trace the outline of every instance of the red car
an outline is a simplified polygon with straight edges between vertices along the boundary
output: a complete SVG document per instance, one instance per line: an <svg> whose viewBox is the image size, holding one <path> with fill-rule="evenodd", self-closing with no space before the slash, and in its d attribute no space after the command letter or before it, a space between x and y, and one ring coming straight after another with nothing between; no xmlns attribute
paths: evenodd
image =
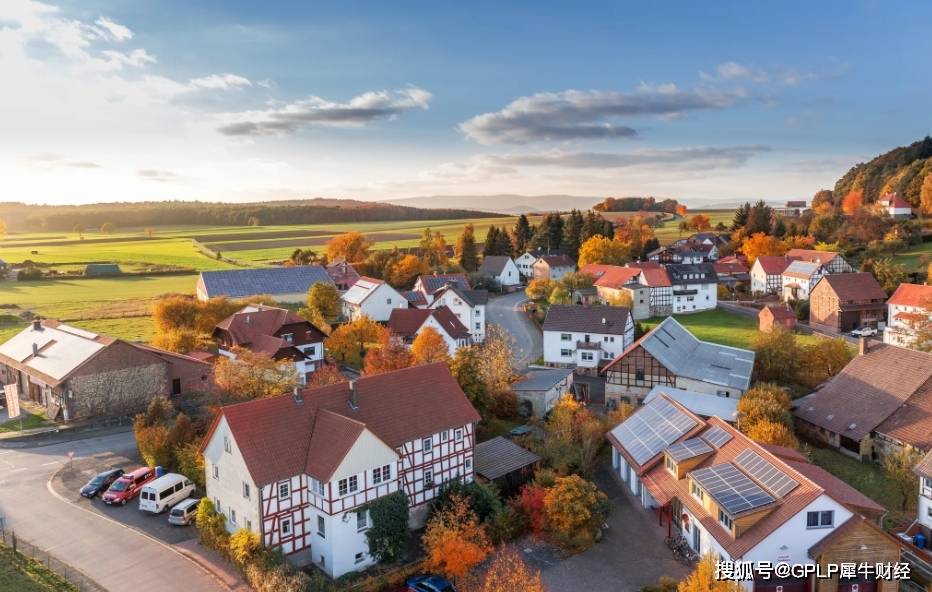
<svg viewBox="0 0 932 592"><path fill-rule="evenodd" d="M144 485L155 479L155 470L150 467L143 467L125 474L114 482L102 496L102 501L108 505L119 504L124 505L130 500L136 497L139 493Z"/></svg>

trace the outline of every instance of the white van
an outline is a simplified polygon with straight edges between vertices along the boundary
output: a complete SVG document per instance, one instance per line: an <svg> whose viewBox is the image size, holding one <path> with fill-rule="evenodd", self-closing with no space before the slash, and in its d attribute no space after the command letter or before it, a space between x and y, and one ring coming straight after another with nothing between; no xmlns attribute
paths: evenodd
<svg viewBox="0 0 932 592"><path fill-rule="evenodd" d="M168 473L145 485L142 489L140 495L139 510L158 514L171 507L180 501L188 497L194 490L194 485L189 479L180 474Z"/></svg>
<svg viewBox="0 0 932 592"><path fill-rule="evenodd" d="M168 519L168 523L173 525L182 526L190 524L194 519L199 505L200 499L191 498L187 498L173 507L169 513Z"/></svg>

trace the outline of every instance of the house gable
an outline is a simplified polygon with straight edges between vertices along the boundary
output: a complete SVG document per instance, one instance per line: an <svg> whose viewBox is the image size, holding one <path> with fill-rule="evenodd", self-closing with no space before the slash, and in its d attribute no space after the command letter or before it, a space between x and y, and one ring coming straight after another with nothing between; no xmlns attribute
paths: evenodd
<svg viewBox="0 0 932 592"><path fill-rule="evenodd" d="M398 462L399 457L395 450L390 447L367 429L363 429L351 447L335 470L330 480L334 481L364 472L373 467L388 465L393 465Z"/></svg>

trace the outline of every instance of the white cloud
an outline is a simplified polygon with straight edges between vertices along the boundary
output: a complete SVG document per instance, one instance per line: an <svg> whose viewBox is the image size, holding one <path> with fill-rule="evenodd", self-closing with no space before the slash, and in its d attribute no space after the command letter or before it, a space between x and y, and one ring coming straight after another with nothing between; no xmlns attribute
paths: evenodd
<svg viewBox="0 0 932 592"><path fill-rule="evenodd" d="M189 85L193 88L219 90L227 90L252 86L252 82L247 78L237 75L229 73L223 74L215 74L208 76L199 78L195 78L189 81Z"/></svg>
<svg viewBox="0 0 932 592"><path fill-rule="evenodd" d="M152 64L157 62L156 58L148 53L145 49L140 48L125 52L121 52L114 50L104 50L100 53L107 58L114 69L120 69L124 66L128 66L138 68L144 67L148 64Z"/></svg>
<svg viewBox="0 0 932 592"><path fill-rule="evenodd" d="M238 136L275 135L294 133L306 126L359 127L378 119L391 119L403 112L415 109L428 109L432 94L415 86L406 89L394 91L369 91L352 98L348 102L342 103L313 96L278 107L262 110L226 114L220 117L222 122L218 129L223 135Z"/></svg>
<svg viewBox="0 0 932 592"><path fill-rule="evenodd" d="M740 79L747 79L756 82L766 82L770 79L770 75L766 71L759 69L733 61L729 61L718 65L714 75L703 72L700 72L700 76L703 80L710 81L726 81Z"/></svg>
<svg viewBox="0 0 932 592"><path fill-rule="evenodd" d="M478 115L460 124L459 129L469 138L484 144L526 144L534 142L636 137L639 133L629 125L621 123L618 119L651 116L670 118L681 116L692 111L719 110L735 106L748 98L741 92L724 92L708 89L682 90L673 84L650 85L643 84L634 92L568 90L554 93L540 93L517 99L499 111Z"/></svg>
<svg viewBox="0 0 932 592"><path fill-rule="evenodd" d="M106 17L102 16L96 20L95 23L109 39L118 42L126 41L133 37L133 32L128 28Z"/></svg>

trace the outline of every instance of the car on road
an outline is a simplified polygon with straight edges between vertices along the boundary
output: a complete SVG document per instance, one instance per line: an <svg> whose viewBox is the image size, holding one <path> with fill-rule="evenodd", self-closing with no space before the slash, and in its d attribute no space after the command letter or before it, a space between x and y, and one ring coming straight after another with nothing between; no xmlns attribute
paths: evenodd
<svg viewBox="0 0 932 592"><path fill-rule="evenodd" d="M136 497L139 493L144 485L155 479L155 469L151 467L141 467L118 478L101 497L102 501L108 505L119 504L124 505L130 500Z"/></svg>
<svg viewBox="0 0 932 592"><path fill-rule="evenodd" d="M175 504L189 496L194 490L194 485L188 478L183 475L175 473L168 473L143 486L141 490L139 505L139 510L158 514L170 508Z"/></svg>
<svg viewBox="0 0 932 592"><path fill-rule="evenodd" d="M187 498L176 504L169 513L168 520L169 524L180 526L185 526L191 523L195 518L200 500L195 498Z"/></svg>
<svg viewBox="0 0 932 592"><path fill-rule="evenodd" d="M446 579L440 576L434 575L419 575L408 578L406 585L408 592L457 592L452 584Z"/></svg>
<svg viewBox="0 0 932 592"><path fill-rule="evenodd" d="M877 334L877 329L870 327L863 327L858 329L851 331L851 335L857 337L864 337L873 336Z"/></svg>
<svg viewBox="0 0 932 592"><path fill-rule="evenodd" d="M88 483L81 488L80 493L83 497L92 498L105 491L119 478L125 473L122 469L116 468L99 473L89 480Z"/></svg>

